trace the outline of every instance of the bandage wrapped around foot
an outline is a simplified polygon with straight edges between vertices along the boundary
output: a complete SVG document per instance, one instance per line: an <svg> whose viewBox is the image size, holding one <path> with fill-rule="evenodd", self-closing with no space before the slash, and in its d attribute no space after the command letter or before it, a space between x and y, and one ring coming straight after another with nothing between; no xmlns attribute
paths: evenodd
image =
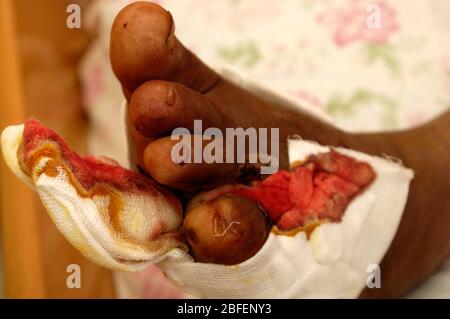
<svg viewBox="0 0 450 319"><path fill-rule="evenodd" d="M183 215L181 205L171 193L160 187L153 181L135 172L122 168L113 160L105 158L81 157L74 153L59 136L36 120L32 119L21 125L6 127L1 136L2 151L7 165L15 174L38 193L52 220L61 233L81 252L92 261L109 268L126 271L137 271L145 268L148 264L162 260L166 254L174 249L187 250L186 245L178 230L182 222Z"/></svg>
<svg viewBox="0 0 450 319"><path fill-rule="evenodd" d="M1 137L2 152L7 165L15 174L37 192L57 228L86 257L103 266L117 271L137 271L155 263L173 281L189 294L199 297L216 298L309 298L313 297L350 298L357 297L366 284L370 266L380 262L394 236L406 202L412 172L400 165L385 159L342 148L333 148L300 139L289 139L289 158L296 168L290 172L278 172L264 181L246 185L224 186L198 196L194 207L224 196L237 196L246 200L240 207L248 207L247 202L255 203L269 221L267 232L262 226L257 236L264 236L259 248L244 261L236 264L199 261L188 247L188 233L182 231L183 217L182 206L175 196L148 177L121 167L114 160L92 157L80 157L71 150L58 135L35 120L28 120L23 125L11 126L4 130ZM238 232L243 223L233 221L217 226L216 242L220 245L230 231Z"/></svg>

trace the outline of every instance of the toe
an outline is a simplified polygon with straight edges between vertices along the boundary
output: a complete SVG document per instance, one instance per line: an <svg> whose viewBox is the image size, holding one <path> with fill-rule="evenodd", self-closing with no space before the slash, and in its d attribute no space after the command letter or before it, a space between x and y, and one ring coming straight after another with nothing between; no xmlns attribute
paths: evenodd
<svg viewBox="0 0 450 319"><path fill-rule="evenodd" d="M236 180L238 169L236 164L218 163L177 163L172 155L172 151L178 141L173 140L169 137L165 137L156 140L149 144L144 152L143 161L147 172L158 182L171 188L187 191L193 191L201 189L207 189L228 181ZM202 147L206 146L209 142L204 141Z"/></svg>
<svg viewBox="0 0 450 319"><path fill-rule="evenodd" d="M137 130L129 121L128 124L129 136L132 142L130 145L130 154L129 152L131 162L135 162L138 167L143 168L145 167L143 160L143 154L146 148L151 142L155 140L155 138L146 137L141 134Z"/></svg>
<svg viewBox="0 0 450 319"><path fill-rule="evenodd" d="M181 84L177 83L161 81L149 81L140 86L133 94L130 99L128 112L130 120L132 124L140 134L146 137L158 137L170 135L173 129L182 127L192 131L194 124L194 120L202 120L202 128L214 127L223 128L224 126L222 117L213 104L201 94L190 89Z"/></svg>
<svg viewBox="0 0 450 319"><path fill-rule="evenodd" d="M145 2L137 2L126 7L119 13L114 22L111 33L110 53L113 70L121 82L125 92L132 92L144 82L157 79L175 81L183 84L196 91L205 92L209 90L218 82L219 78L217 74L204 64L192 53L183 46L174 35L174 24L171 14L156 4Z"/></svg>

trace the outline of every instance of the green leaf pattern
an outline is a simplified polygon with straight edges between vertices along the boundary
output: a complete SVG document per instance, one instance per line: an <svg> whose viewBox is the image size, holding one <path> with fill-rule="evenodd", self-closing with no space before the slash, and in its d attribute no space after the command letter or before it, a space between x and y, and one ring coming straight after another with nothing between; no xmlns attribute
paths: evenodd
<svg viewBox="0 0 450 319"><path fill-rule="evenodd" d="M261 59L262 55L258 47L255 42L251 41L244 41L237 44L233 46L225 47L219 47L217 50L219 55L224 61L233 65L237 67L240 67L248 69L256 66Z"/></svg>

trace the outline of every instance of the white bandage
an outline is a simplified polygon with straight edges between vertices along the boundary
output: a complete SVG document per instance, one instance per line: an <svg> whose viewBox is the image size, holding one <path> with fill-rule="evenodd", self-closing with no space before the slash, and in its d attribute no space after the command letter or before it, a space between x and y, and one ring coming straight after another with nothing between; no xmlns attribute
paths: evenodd
<svg viewBox="0 0 450 319"><path fill-rule="evenodd" d="M156 197L138 193L117 191L123 203L120 213L120 228L114 227L107 217L110 196L80 196L70 179L70 170L58 169L56 174L45 174L42 168L50 158L40 157L29 176L19 166L18 149L22 142L23 125L6 128L1 139L3 155L10 169L21 179L37 191L57 227L76 248L93 261L114 270L137 271L154 262L174 281L192 296L215 298L356 298L366 284L371 265L380 263L394 237L404 209L413 172L399 164L385 159L342 148L333 148L338 152L370 164L376 173L376 179L363 193L355 198L347 208L340 223L325 223L315 228L308 240L304 232L289 236L271 233L264 245L256 255L240 264L231 266L193 262L182 239L162 236L153 238L161 221L176 233L183 221L165 196L158 192ZM289 158L291 162L304 160L310 155L329 151L329 147L299 139L290 139L289 144ZM282 98L237 77L235 81L244 87L281 103L287 102ZM300 111L307 111L307 107L299 107ZM316 112L315 117L322 117Z"/></svg>

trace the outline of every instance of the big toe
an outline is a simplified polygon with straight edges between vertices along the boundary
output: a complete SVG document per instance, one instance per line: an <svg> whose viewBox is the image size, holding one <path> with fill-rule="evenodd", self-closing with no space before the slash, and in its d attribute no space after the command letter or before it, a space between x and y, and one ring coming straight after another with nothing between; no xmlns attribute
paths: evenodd
<svg viewBox="0 0 450 319"><path fill-rule="evenodd" d="M114 22L111 33L110 54L113 71L120 81L125 91L131 93L144 82L157 79L173 81L181 83L196 91L205 92L211 89L219 80L218 75L197 58L193 53L186 49L174 35L174 22L170 13L154 3L144 2L137 2L126 7L119 13Z"/></svg>

